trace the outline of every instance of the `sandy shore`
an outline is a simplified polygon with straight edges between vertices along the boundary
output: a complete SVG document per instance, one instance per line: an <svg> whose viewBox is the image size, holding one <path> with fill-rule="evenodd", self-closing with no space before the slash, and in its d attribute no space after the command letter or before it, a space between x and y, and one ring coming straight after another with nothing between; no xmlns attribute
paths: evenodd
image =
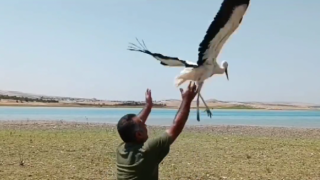
<svg viewBox="0 0 320 180"><path fill-rule="evenodd" d="M315 138L320 139L320 128L300 128L278 127L265 127L257 126L219 125L216 126L212 125L205 125L203 126L186 126L183 132L190 133L207 133L211 135L230 135L243 136L266 137L293 138ZM66 129L99 129L116 130L115 124L101 123L95 123L60 121L40 121L26 120L24 121L0 121L0 129L17 129L35 130ZM147 127L151 130L164 130L169 127L163 126L150 125Z"/></svg>
<svg viewBox="0 0 320 180"><path fill-rule="evenodd" d="M125 106L127 105L121 105L106 101L107 102L101 103L52 103L30 102L4 102L0 101L0 106L13 107L63 107L86 108L143 108L143 106L139 105ZM215 103L209 102L207 103L210 108L219 110L219 109L242 110L320 110L320 108L316 108L303 105L290 106L286 105L270 105L258 103L249 105L243 105L228 103ZM153 108L168 109L178 109L181 102L179 101L170 101L165 103L166 106L156 106ZM191 108L194 109L196 108L196 102L191 103ZM204 111L204 105L200 102L200 108Z"/></svg>

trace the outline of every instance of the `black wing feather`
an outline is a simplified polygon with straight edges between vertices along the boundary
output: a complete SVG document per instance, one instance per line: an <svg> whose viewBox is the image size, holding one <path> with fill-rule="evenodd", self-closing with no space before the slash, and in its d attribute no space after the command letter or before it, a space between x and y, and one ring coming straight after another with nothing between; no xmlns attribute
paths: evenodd
<svg viewBox="0 0 320 180"><path fill-rule="evenodd" d="M197 67L197 64L188 62L184 60L180 60L179 58L175 57L165 56L159 53L153 53L147 49L147 48L144 42L140 43L137 38L137 40L140 45L140 48L138 45L131 43L129 44L132 46L129 46L128 50L133 51L141 52L152 56L156 59L159 60L161 65L173 67L179 67L183 66L188 67Z"/></svg>
<svg viewBox="0 0 320 180"><path fill-rule="evenodd" d="M250 0L224 0L221 5L219 10L214 19L208 28L205 35L203 40L202 41L199 45L198 52L198 59L197 63L199 67L200 66L206 61L203 56L206 51L209 47L210 46L210 42L216 37L219 32L227 23L229 21L232 14L235 8L242 5L246 5L249 6ZM225 37L221 39L224 40L229 37ZM242 17L239 23L240 24L242 20Z"/></svg>

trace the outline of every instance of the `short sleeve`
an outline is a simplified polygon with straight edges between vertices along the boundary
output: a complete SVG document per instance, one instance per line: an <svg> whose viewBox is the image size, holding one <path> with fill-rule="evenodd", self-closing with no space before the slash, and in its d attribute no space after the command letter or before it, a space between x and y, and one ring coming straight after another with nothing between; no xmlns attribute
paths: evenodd
<svg viewBox="0 0 320 180"><path fill-rule="evenodd" d="M146 145L146 151L151 152L152 152L152 154L161 156L163 153L167 154L173 141L171 137L167 132L164 132L164 133L157 137L148 140L145 145Z"/></svg>

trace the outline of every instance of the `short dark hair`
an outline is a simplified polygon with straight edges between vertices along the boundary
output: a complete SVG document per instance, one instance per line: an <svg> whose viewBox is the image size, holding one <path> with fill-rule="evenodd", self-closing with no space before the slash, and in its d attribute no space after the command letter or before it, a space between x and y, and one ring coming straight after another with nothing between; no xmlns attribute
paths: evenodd
<svg viewBox="0 0 320 180"><path fill-rule="evenodd" d="M132 119L137 116L135 115L137 114L126 114L118 121L117 128L119 134L122 140L127 143L130 142L135 142L136 140L135 133L137 129L138 131L138 124Z"/></svg>

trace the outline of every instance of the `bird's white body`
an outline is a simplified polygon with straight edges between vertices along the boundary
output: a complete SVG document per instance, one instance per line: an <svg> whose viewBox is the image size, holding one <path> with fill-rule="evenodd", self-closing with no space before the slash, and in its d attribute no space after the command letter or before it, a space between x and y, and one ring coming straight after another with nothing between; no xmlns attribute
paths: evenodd
<svg viewBox="0 0 320 180"><path fill-rule="evenodd" d="M200 93L201 90L203 86L205 80L207 80L211 77L216 74L223 74L225 73L227 68L228 68L228 64L225 60L220 67L217 63L213 63L216 65L209 64L205 66L201 66L194 68L186 68L181 71L180 75L175 78L175 82L174 83L177 87L181 85L185 82L188 81L195 81L198 87L197 107L197 118L199 121L199 98L201 98L201 99L204 104L206 108L206 110L209 116L211 116L211 112L208 106Z"/></svg>
<svg viewBox="0 0 320 180"><path fill-rule="evenodd" d="M180 73L175 79L174 84L178 87L187 81L202 82L208 79L214 75L217 74L224 74L227 67L227 65L228 66L226 61L223 61L221 67L216 64L216 66L211 65L211 64L206 66L202 66L195 68L184 68ZM222 67L225 65L226 67Z"/></svg>
<svg viewBox="0 0 320 180"><path fill-rule="evenodd" d="M175 86L179 87L181 85L185 82L188 81L202 82L211 77L214 73L214 69L212 66L211 68L207 66L200 66L202 67L194 68L186 68L181 71L180 75L179 75L176 77L174 82Z"/></svg>

